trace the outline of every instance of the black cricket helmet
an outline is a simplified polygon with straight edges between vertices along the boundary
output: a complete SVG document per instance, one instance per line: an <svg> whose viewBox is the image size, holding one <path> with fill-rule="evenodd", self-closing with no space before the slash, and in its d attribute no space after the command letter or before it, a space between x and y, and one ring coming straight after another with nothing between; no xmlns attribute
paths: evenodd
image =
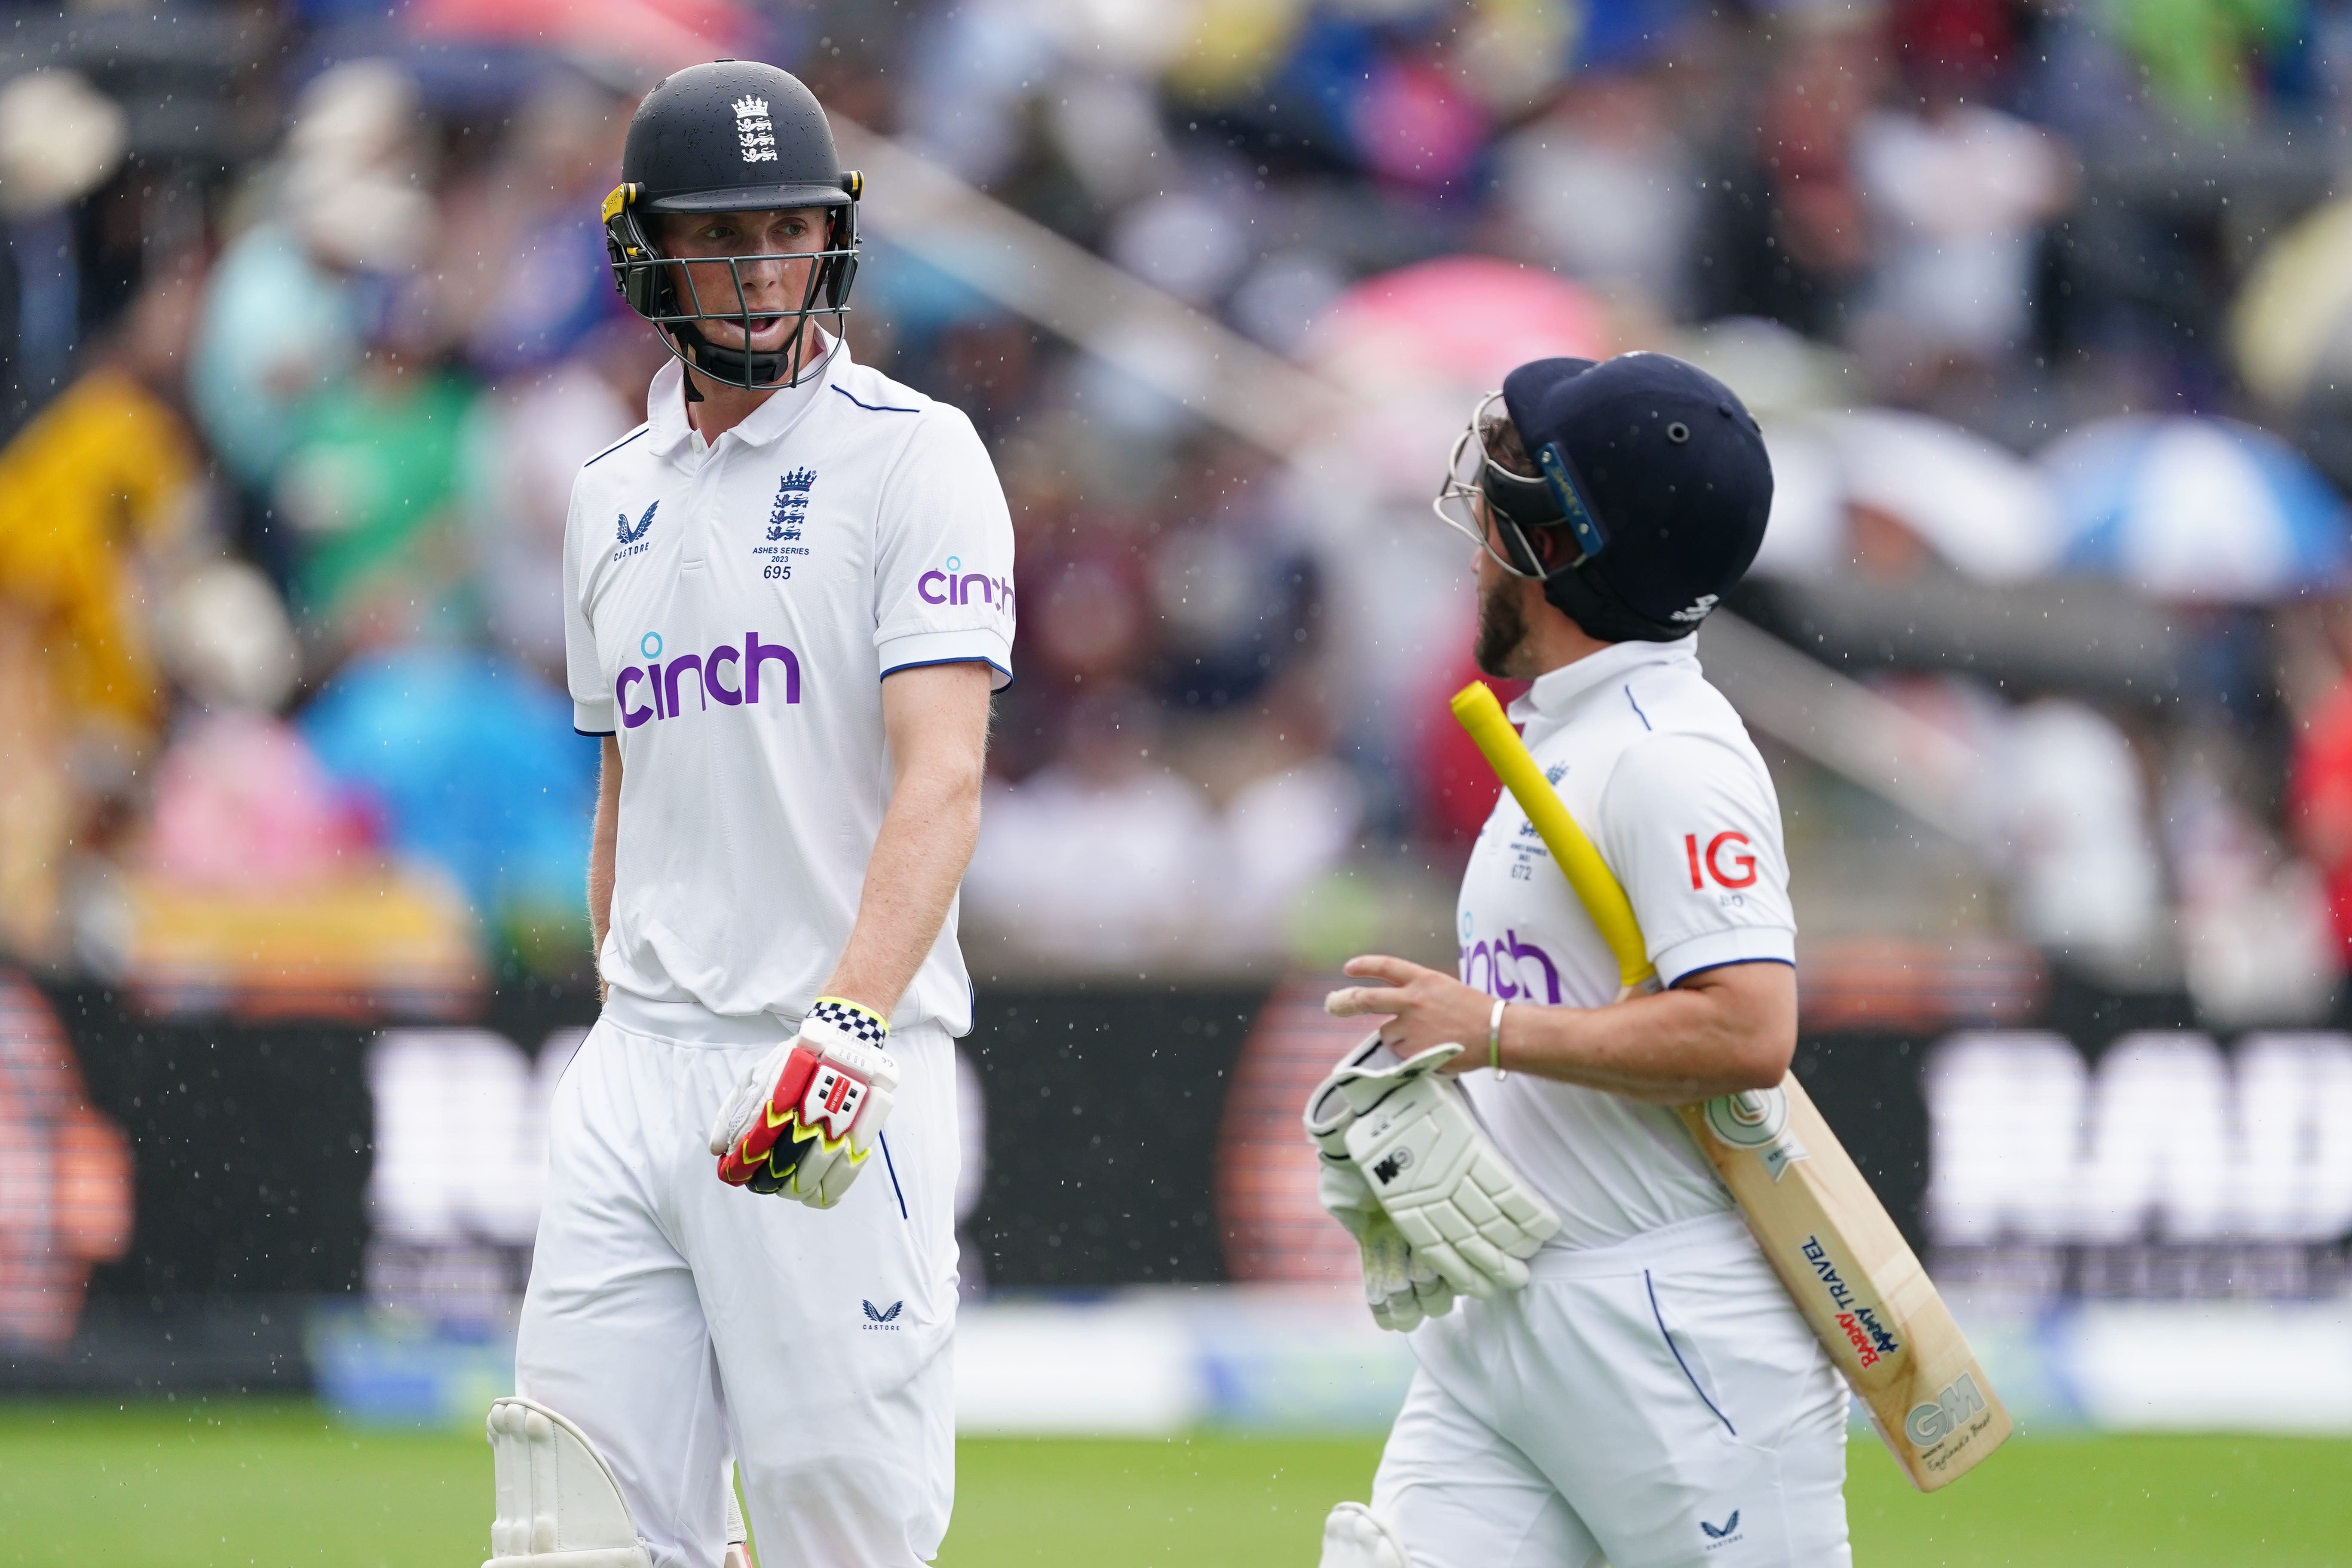
<svg viewBox="0 0 2352 1568"><path fill-rule="evenodd" d="M602 206L608 255L617 289L630 307L658 329L674 355L715 382L757 391L799 384L811 317L831 315L838 332L857 266L856 204L863 178L842 165L824 111L804 84L781 68L758 61L721 60L684 68L658 81L639 105L626 132L620 183ZM722 258L731 273L728 298L704 298L685 266L662 255L647 214L759 212L802 207L823 208L827 227L821 249L809 253L757 253ZM803 268L807 277L797 310L752 310L743 291L743 267L778 261ZM793 329L778 353L746 353L756 330L788 318ZM743 331L742 349L715 344L704 338L701 322L734 321Z"/></svg>
<svg viewBox="0 0 2352 1568"><path fill-rule="evenodd" d="M1773 489L1769 460L1756 420L1729 387L1689 363L1658 353L1632 353L1601 363L1564 357L1521 364L1475 408L1434 506L1441 520L1477 542L1507 573L1544 583L1547 599L1592 637L1607 641L1672 641L1693 631L1751 564L1764 536ZM1497 405L1538 473L1523 475L1496 461L1485 444ZM1555 529L1572 540L1563 564L1546 566L1532 539ZM1475 513L1478 496L1486 500L1504 548L1496 552Z"/></svg>

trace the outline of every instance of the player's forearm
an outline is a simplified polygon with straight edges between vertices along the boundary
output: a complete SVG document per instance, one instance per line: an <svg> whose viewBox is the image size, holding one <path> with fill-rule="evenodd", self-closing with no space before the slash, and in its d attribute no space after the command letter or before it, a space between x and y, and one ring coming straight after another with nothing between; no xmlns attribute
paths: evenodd
<svg viewBox="0 0 2352 1568"><path fill-rule="evenodd" d="M900 779L879 830L851 937L824 991L889 1016L938 939L976 844L981 811L982 769L976 757L966 766L937 764L909 771Z"/></svg>
<svg viewBox="0 0 2352 1568"><path fill-rule="evenodd" d="M1776 1084L1786 1071L1795 1046L1794 1005L1784 1011L1743 991L1690 987L1634 998L1606 1008L1580 1009L1519 1004L1506 1008L1500 1053L1503 1068L1609 1091L1650 1103L1678 1105Z"/></svg>
<svg viewBox="0 0 2352 1568"><path fill-rule="evenodd" d="M592 964L598 963L609 927L615 879L618 813L622 763L616 741L609 736L603 739L598 797L593 826L587 890L588 912L592 936ZM600 997L604 984L599 976Z"/></svg>
<svg viewBox="0 0 2352 1568"><path fill-rule="evenodd" d="M1778 1083L1793 1054L1798 1014L1794 971L1781 963L1743 963L1699 972L1666 992L1598 1008L1555 1007L1514 1001L1505 1006L1498 1056L1502 1068L1579 1084L1654 1103L1681 1104ZM1386 955L1365 955L1347 963L1346 973L1384 983L1334 991L1326 1005L1335 1016L1380 1017L1381 1037L1402 1058L1450 1042L1466 1048L1446 1069L1462 1072L1489 1066L1488 1035L1496 999L1441 972Z"/></svg>

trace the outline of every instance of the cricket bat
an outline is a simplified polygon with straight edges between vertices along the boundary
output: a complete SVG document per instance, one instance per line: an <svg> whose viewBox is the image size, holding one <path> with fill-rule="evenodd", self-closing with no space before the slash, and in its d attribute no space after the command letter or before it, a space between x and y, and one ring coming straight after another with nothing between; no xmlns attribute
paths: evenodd
<svg viewBox="0 0 2352 1568"><path fill-rule="evenodd" d="M1933 1492L1976 1467L2011 1433L2012 1422L1922 1265L1792 1073L1772 1090L1747 1091L1676 1109L1695 1142L1736 1198L1756 1239L1839 1370L1868 1410L1882 1438L1917 1489ZM1451 700L1454 715L1527 815L1617 958L1624 994L1655 989L1656 976L1628 899L1603 860L1550 786L1489 689L1475 682Z"/></svg>

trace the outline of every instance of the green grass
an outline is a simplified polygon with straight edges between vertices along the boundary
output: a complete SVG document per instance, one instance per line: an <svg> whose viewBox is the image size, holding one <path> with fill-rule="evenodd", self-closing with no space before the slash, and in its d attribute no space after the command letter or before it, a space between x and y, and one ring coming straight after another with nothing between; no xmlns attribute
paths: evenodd
<svg viewBox="0 0 2352 1568"><path fill-rule="evenodd" d="M1858 1436L1850 1446L1847 1495L1856 1568L2352 1568L2352 1441L2285 1437L2120 1436L2018 1439L1955 1485L1926 1497L1916 1493L1875 1439Z"/></svg>
<svg viewBox="0 0 2352 1568"><path fill-rule="evenodd" d="M479 1563L487 1555L489 1505L488 1447L483 1439L446 1435L388 1436L340 1429L307 1403L256 1402L136 1405L0 1405L0 1564L131 1564L139 1568L226 1568L230 1565L331 1563L352 1568L451 1568Z"/></svg>
<svg viewBox="0 0 2352 1568"><path fill-rule="evenodd" d="M1368 1498L1379 1441L1198 1436L1180 1441L966 1440L959 1445L956 1512L938 1568L1316 1568L1323 1519L1336 1500Z"/></svg>
<svg viewBox="0 0 2352 1568"><path fill-rule="evenodd" d="M120 1563L140 1568L331 1563L340 1568L468 1568L485 1555L489 1502L488 1447L471 1435L391 1435L339 1428L305 1404L256 1402L140 1405L0 1404L0 1564ZM2276 1438L2147 1437L2020 1440L1978 1472L1934 1498L1913 1495L1885 1456L1865 1438L1853 1445L1849 1489L1857 1563L1865 1568L2352 1568L2352 1442ZM1313 1568L1321 1517L1334 1500L1366 1496L1377 1442L1199 1436L1177 1442L972 1441L961 1445L958 1515L940 1568Z"/></svg>

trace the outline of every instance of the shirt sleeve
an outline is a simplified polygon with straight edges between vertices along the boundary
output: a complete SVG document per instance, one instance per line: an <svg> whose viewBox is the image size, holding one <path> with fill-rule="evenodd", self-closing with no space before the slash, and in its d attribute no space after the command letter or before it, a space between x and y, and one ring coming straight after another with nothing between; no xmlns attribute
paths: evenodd
<svg viewBox="0 0 2352 1568"><path fill-rule="evenodd" d="M1661 979L1669 987L1699 970L1757 960L1793 963L1795 929L1777 797L1759 760L1709 736L1667 733L1638 742L1621 757L1602 794L1601 849L1624 887Z"/></svg>
<svg viewBox="0 0 2352 1568"><path fill-rule="evenodd" d="M1002 487L979 436L964 415L945 405L930 406L886 482L880 504L876 640L880 675L928 664L984 661L993 668L995 689L1010 684L1015 621L1013 529Z"/></svg>
<svg viewBox="0 0 2352 1568"><path fill-rule="evenodd" d="M605 689L593 630L584 605L581 552L580 485L575 481L567 518L562 559L562 601L567 681L573 705L575 731L586 735L610 735L617 732L614 700Z"/></svg>

